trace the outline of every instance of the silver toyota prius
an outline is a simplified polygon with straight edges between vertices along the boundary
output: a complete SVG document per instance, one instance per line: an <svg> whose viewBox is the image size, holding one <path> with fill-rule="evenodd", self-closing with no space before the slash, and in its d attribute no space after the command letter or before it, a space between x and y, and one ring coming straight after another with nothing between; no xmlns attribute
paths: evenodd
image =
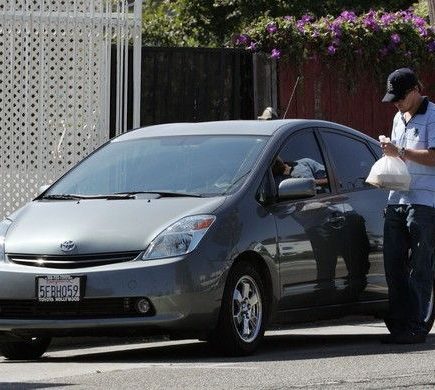
<svg viewBox="0 0 435 390"><path fill-rule="evenodd" d="M227 355L251 354L258 346L266 329L299 321L310 321L353 314L384 316L387 295L382 256L383 211L387 193L364 182L369 170L381 153L378 143L366 135L335 123L313 120L261 120L166 124L137 129L112 139L78 164L31 202L0 222L0 352L8 359L38 358L47 350L52 336L105 335L145 335L164 334L174 338L194 337L203 340ZM428 329L433 325L433 310L430 304L427 317Z"/></svg>

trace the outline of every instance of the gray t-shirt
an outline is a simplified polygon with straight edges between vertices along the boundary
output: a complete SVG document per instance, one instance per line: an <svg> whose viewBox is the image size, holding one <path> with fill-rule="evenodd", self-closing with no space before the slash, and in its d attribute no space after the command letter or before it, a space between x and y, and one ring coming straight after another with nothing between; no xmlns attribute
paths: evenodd
<svg viewBox="0 0 435 390"><path fill-rule="evenodd" d="M326 177L325 167L321 164L314 160L309 158L303 158L295 161L296 165L294 165L291 173L291 177L298 178L309 178L320 179Z"/></svg>
<svg viewBox="0 0 435 390"><path fill-rule="evenodd" d="M391 140L399 147L422 150L429 149L435 149L435 103L429 102L426 97L415 114L408 123L405 123L403 116L399 111L394 118ZM388 204L417 204L435 207L435 166L430 166L419 164L413 161L405 160L407 166L411 176L410 191L391 191L389 195Z"/></svg>

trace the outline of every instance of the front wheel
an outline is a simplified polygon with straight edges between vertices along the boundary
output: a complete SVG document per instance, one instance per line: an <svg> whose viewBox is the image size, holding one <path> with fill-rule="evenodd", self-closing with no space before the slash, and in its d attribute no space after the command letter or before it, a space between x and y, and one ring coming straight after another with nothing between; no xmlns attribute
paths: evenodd
<svg viewBox="0 0 435 390"><path fill-rule="evenodd" d="M265 294L263 281L259 273L254 266L246 262L239 262L231 269L224 292L223 296L218 325L210 340L215 347L226 355L235 356L240 356L249 354L256 350L264 335L265 323L267 316L267 302Z"/></svg>
<svg viewBox="0 0 435 390"><path fill-rule="evenodd" d="M46 351L52 339L48 337L35 337L24 340L8 342L4 342L0 344L0 355L2 355L6 358L12 360L31 360L40 358Z"/></svg>

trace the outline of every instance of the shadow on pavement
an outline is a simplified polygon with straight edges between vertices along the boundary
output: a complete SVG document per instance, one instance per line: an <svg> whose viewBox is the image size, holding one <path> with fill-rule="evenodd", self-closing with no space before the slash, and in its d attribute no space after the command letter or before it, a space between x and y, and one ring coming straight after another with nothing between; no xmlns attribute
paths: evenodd
<svg viewBox="0 0 435 390"><path fill-rule="evenodd" d="M32 390L43 389L56 388L63 387L72 386L74 385L63 383L28 383L24 382L20 383L2 382L0 382L0 388L3 390Z"/></svg>
<svg viewBox="0 0 435 390"><path fill-rule="evenodd" d="M131 345L126 345L122 351L103 351L99 352L82 350L69 351L69 356L50 356L50 352L41 358L37 363L84 362L152 363L156 364L161 363L225 363L297 360L317 359L322 358L387 354L416 353L423 351L435 349L435 337L430 334L425 344L403 345L385 345L380 343L381 335L365 334L339 335L293 335L272 335L266 336L258 351L252 356L234 358L230 357L220 356L213 352L205 342L188 342L181 344L168 344L163 346L150 343L143 346ZM3 363L17 363L17 361L3 361Z"/></svg>

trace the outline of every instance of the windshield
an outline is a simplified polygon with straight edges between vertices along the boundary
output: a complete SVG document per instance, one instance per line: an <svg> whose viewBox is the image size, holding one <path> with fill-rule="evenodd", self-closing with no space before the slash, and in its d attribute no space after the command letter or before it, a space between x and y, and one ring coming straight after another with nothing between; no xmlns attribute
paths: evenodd
<svg viewBox="0 0 435 390"><path fill-rule="evenodd" d="M106 195L141 192L174 193L208 196L224 194L238 188L243 183L267 141L268 137L223 135L221 136L178 136L147 138L109 143L80 164L49 189L45 195L54 198L58 195L76 195L81 196Z"/></svg>

